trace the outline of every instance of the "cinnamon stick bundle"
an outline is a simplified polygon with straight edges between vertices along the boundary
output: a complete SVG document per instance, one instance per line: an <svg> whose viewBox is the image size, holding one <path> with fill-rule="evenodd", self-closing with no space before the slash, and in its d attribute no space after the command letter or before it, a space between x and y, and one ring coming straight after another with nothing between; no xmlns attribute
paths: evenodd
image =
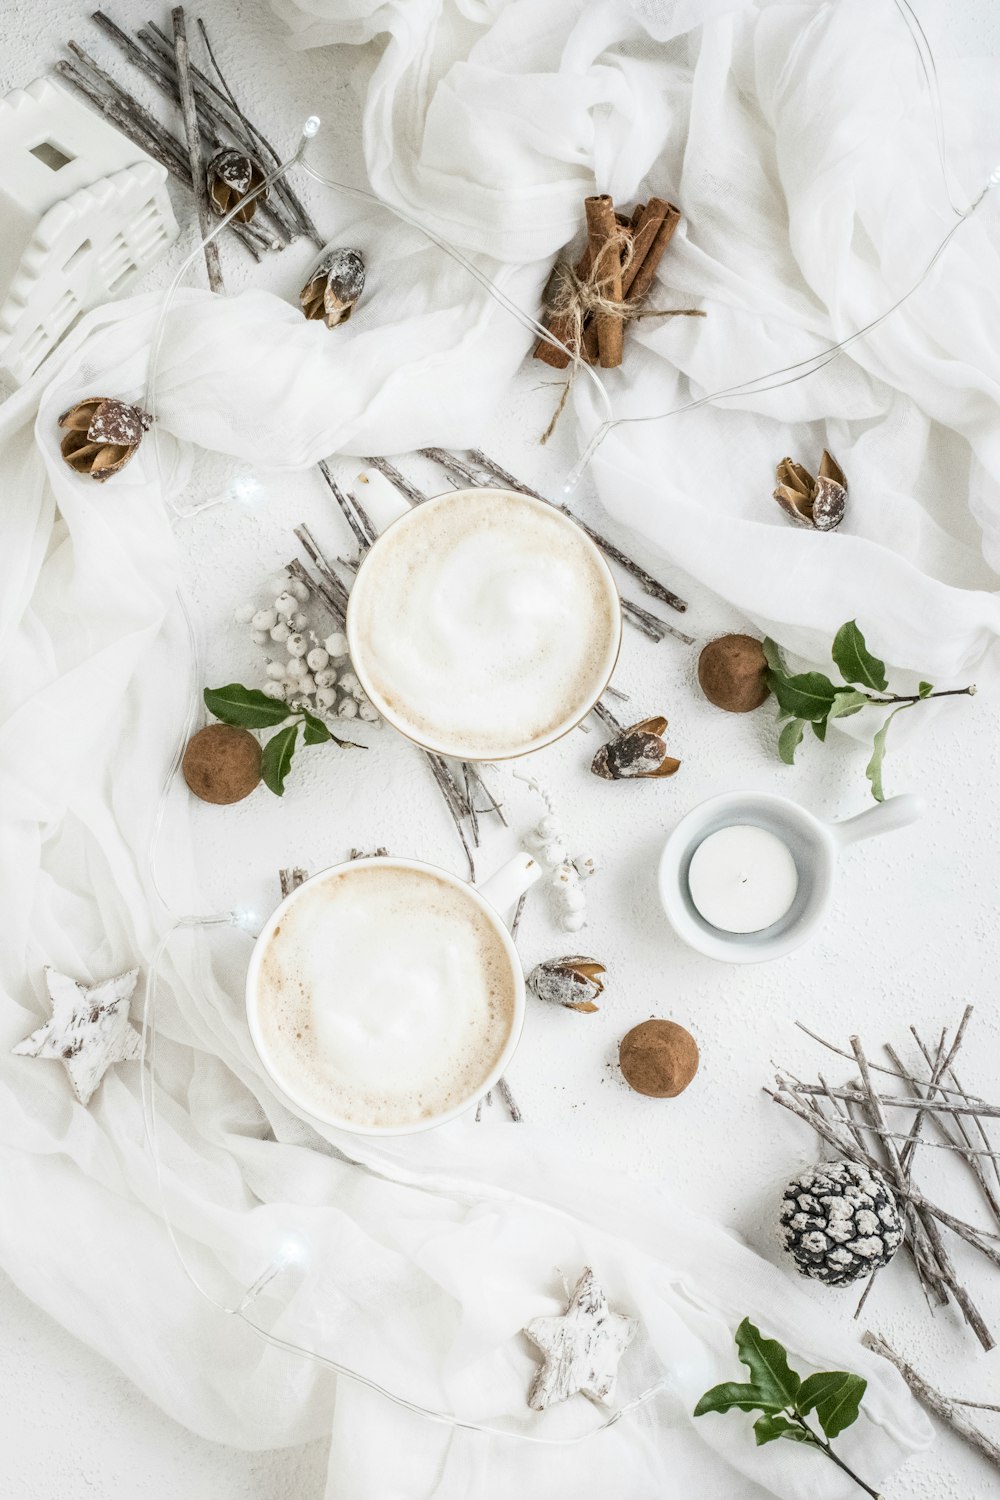
<svg viewBox="0 0 1000 1500"><path fill-rule="evenodd" d="M582 317L582 356L591 364L599 362L605 369L621 363L624 326L629 308L634 308L651 288L659 263L680 221L680 209L660 197L638 206L627 221L623 215L616 215L606 195L585 200L589 244L574 268L577 281L585 286L598 282L601 301L621 301L626 315L616 315L603 307L595 314L587 312ZM573 292L568 295L566 305L550 317L547 325L554 336L572 349L581 323L580 311L574 309ZM566 369L571 357L561 348L541 337L536 344L533 355L555 369ZM603 265L594 257L604 253L609 239L626 246L619 282L615 280L613 265L609 274L606 258ZM627 229L630 240L621 235ZM604 346L601 345L601 332L604 332Z"/></svg>

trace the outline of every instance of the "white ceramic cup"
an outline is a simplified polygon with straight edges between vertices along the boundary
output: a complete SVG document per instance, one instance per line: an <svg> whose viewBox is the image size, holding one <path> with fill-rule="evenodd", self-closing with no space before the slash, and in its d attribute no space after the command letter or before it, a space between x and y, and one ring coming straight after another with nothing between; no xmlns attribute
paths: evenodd
<svg viewBox="0 0 1000 1500"><path fill-rule="evenodd" d="M510 909L524 891L540 877L541 867L529 855L522 853L513 857L485 882L475 887L446 871L422 861L384 856L373 856L352 861L320 871L285 897L268 919L255 942L246 976L245 1001L250 1034L261 1062L276 1086L291 1102L314 1119L358 1135L407 1136L440 1125L459 1116L493 1087L509 1064L520 1039L525 1011L525 982L520 958L501 913ZM300 1091L294 1076L274 1063L263 1037L259 1014L259 980L263 961L271 936L290 907L310 888L334 875L343 876L372 865L425 872L470 894L495 929L509 960L514 999L510 1032L500 1056L492 1071L468 1095L446 1111L408 1124L388 1126L366 1125L338 1118L334 1113L318 1113Z"/></svg>
<svg viewBox="0 0 1000 1500"><path fill-rule="evenodd" d="M822 821L794 802L777 794L750 791L729 793L706 800L686 815L669 835L659 863L658 880L660 898L674 931L690 946L712 958L731 963L751 963L781 957L803 944L821 928L832 902L838 856L848 844L907 826L923 814L924 800L912 794L899 795L839 824ZM732 825L753 825L770 831L788 847L797 868L798 887L791 907L777 922L759 932L731 933L710 925L692 903L687 874L695 850L710 835Z"/></svg>
<svg viewBox="0 0 1000 1500"><path fill-rule="evenodd" d="M351 589L346 616L346 630L352 669L382 718L421 749L466 761L517 759L564 737L587 717L610 682L619 656L622 634L621 602L615 580L599 548L569 514L543 500L514 491L478 487L472 490L445 492L403 513L384 530L365 554ZM380 691L369 664L376 659L357 623L363 594L372 590L377 599L381 582L379 575L383 542L391 535L395 546L410 532L419 544L421 526L435 507L457 503L467 494L479 498L492 494L501 500L511 500L530 510L538 510L557 525L571 529L576 540L590 556L594 571L601 584L610 622L603 661L586 691L561 722L531 739L526 738L504 753L484 756L447 733L418 735L401 720L393 705Z"/></svg>

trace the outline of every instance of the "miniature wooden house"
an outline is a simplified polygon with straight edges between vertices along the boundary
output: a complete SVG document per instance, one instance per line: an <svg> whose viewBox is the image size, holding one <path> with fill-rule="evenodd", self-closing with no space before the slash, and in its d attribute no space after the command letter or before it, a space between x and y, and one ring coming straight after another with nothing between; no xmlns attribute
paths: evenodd
<svg viewBox="0 0 1000 1500"><path fill-rule="evenodd" d="M84 312L126 291L140 274L179 233L165 188L166 171L93 112L49 80L41 79L0 99L0 371L16 384L25 381Z"/></svg>

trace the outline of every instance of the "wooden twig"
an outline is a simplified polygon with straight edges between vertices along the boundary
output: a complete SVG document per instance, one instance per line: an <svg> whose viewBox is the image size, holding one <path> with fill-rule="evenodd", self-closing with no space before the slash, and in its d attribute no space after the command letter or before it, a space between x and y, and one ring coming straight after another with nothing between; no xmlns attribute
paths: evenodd
<svg viewBox="0 0 1000 1500"><path fill-rule="evenodd" d="M294 529L294 533L320 574L323 583L331 598L337 601L338 618L342 623L346 618L348 590L320 550L310 530L304 522Z"/></svg>
<svg viewBox="0 0 1000 1500"><path fill-rule="evenodd" d="M275 166L281 165L281 159L275 148L254 123L245 114L239 105L217 61L203 20L198 18L197 24L202 36L208 55L221 87L221 91L249 137L250 146L256 144L264 154L269 156ZM326 242L320 234L302 202L283 174L274 183L275 192L281 197L294 217L298 230L312 240L318 249L324 249ZM198 74L208 89L213 87L206 75Z"/></svg>
<svg viewBox="0 0 1000 1500"><path fill-rule="evenodd" d="M640 629L652 639L660 641L668 634L688 645L694 645L695 638L681 631L671 624L643 607L621 596L620 601L622 611L629 622Z"/></svg>
<svg viewBox="0 0 1000 1500"><path fill-rule="evenodd" d="M605 726L613 732L618 732L624 727L610 709L599 698L591 711Z"/></svg>
<svg viewBox="0 0 1000 1500"><path fill-rule="evenodd" d="M522 1121L522 1113L505 1078L501 1076L497 1081L495 1087L507 1108L512 1123L518 1123Z"/></svg>
<svg viewBox="0 0 1000 1500"><path fill-rule="evenodd" d="M478 813L475 804L470 767L469 763L463 763L461 768L464 780L465 800L467 806L473 847L480 848L480 835Z"/></svg>
<svg viewBox="0 0 1000 1500"><path fill-rule="evenodd" d="M215 227L209 206L201 148L201 137L193 90L185 17L183 6L175 6L171 12L179 94L188 151L189 161L209 284L213 293L224 294L225 289L217 242L211 236Z"/></svg>
<svg viewBox="0 0 1000 1500"><path fill-rule="evenodd" d="M278 872L282 899L286 897L294 890L304 883L308 876L307 872L298 866L290 868L283 868Z"/></svg>
<svg viewBox="0 0 1000 1500"><path fill-rule="evenodd" d="M378 533L360 502L354 497L349 497L334 478L325 460L320 460L317 466L361 548L362 552L366 551L376 538Z"/></svg>
<svg viewBox="0 0 1000 1500"><path fill-rule="evenodd" d="M303 583L310 593L326 607L339 629L343 629L346 617L338 596L330 590L324 582L313 577L298 559L294 557L286 565L286 570L291 577Z"/></svg>
<svg viewBox="0 0 1000 1500"><path fill-rule="evenodd" d="M509 826L502 806L490 789L488 785L483 778L481 768L475 763L467 763L466 769L470 774L473 784L479 787L487 799L490 805L489 811L493 812L504 827Z"/></svg>
<svg viewBox="0 0 1000 1500"><path fill-rule="evenodd" d="M463 819L468 816L468 809L463 796L456 785L444 760L426 749L423 753L452 817L468 863L470 881L475 882L476 876L474 858L463 825Z"/></svg>
<svg viewBox="0 0 1000 1500"><path fill-rule="evenodd" d="M523 891L519 897L510 925L510 933L512 940L516 941L517 936L520 923L527 897L527 892Z"/></svg>
<svg viewBox="0 0 1000 1500"><path fill-rule="evenodd" d="M931 1386L880 1337L867 1330L861 1341L870 1350L893 1364L920 1403L950 1426L955 1433L978 1451L994 1466L1000 1468L1000 1447L967 1420L957 1408L959 1403L944 1397Z"/></svg>
<svg viewBox="0 0 1000 1500"><path fill-rule="evenodd" d="M414 505L425 503L429 496L418 488L402 474L400 470L387 459L376 456L368 456L364 461L391 482L409 502Z"/></svg>
<svg viewBox="0 0 1000 1500"><path fill-rule="evenodd" d="M814 1032L801 1021L795 1021L794 1025L817 1043L833 1053L849 1061L854 1061L852 1053L841 1048ZM900 1073L896 1069L873 1063L868 1064L872 1072L878 1072L894 1078L901 1078L908 1083L921 1082L906 1071ZM939 1084L939 1091L945 1094L953 1094L959 1098L962 1091Z"/></svg>
<svg viewBox="0 0 1000 1500"><path fill-rule="evenodd" d="M938 1112L931 1115L939 1132L947 1140L956 1144L963 1143L967 1153L966 1158L996 1221L1000 1225L1000 1201L992 1185L987 1179L979 1154L972 1146L972 1138L962 1118L956 1118L952 1120L959 1143ZM1000 1183L1000 1165L980 1116L989 1113L989 1108L978 1101L979 1107L970 1110L973 1125L980 1139L993 1158L994 1175ZM955 1087L959 1089L963 1103L972 1107L973 1101L966 1092L961 1089L954 1068L949 1068L948 1075ZM930 1066L930 1059L926 1048L915 1028L910 1027L916 1043ZM937 1085L940 1090L940 1078Z"/></svg>
<svg viewBox="0 0 1000 1500"><path fill-rule="evenodd" d="M969 1102L955 1103L945 1100L893 1095L880 1095L881 1103L888 1108L914 1109L927 1114L943 1114L954 1117L965 1116L992 1118L1000 1117L1000 1106L995 1106L973 1099ZM828 1088L806 1083L797 1083L798 1090L805 1094L829 1094L835 1098L857 1103L862 1096L857 1088L850 1086ZM915 1087L926 1086L926 1081L905 1076ZM876 1065L869 1062L869 1067L874 1071ZM960 1091L951 1089L954 1094Z"/></svg>

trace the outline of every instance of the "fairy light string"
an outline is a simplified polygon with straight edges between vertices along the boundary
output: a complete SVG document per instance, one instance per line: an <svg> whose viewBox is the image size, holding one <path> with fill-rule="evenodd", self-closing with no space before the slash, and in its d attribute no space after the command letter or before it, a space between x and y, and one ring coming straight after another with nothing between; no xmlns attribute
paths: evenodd
<svg viewBox="0 0 1000 1500"><path fill-rule="evenodd" d="M667 410L631 416L615 416L610 395L599 373L525 309L519 306L474 260L413 215L369 192L324 174L308 160L307 147L321 129L316 115L305 121L294 154L265 175L258 187L234 206L204 238L199 238L166 289L152 333L142 405L156 413L158 373L169 315L186 272L238 213L296 165L319 184L344 196L384 208L461 266L495 303L535 337L542 336L569 354L575 371L593 384L603 416L566 476L560 494L571 496L607 436L619 427L664 420L739 396L763 394L811 377L901 309L926 282L962 225L967 224L1000 181L1000 163L965 209L958 206L953 191L936 64L927 36L907 0L893 0L916 51L930 104L938 162L947 200L956 219L933 251L916 280L882 312L840 340L804 358L697 397ZM231 912L212 915L171 917L148 968L143 1008L140 1065L141 1103L145 1138L153 1163L160 1211L171 1246L187 1279L199 1294L221 1313L238 1319L271 1347L308 1359L426 1420L451 1428L550 1446L573 1446L601 1433L671 1388L665 1376L583 1433L558 1439L482 1423L420 1404L322 1352L281 1337L250 1316L262 1293L293 1266L308 1262L308 1245L295 1230L285 1234L269 1262L233 1303L219 1299L192 1268L170 1213L159 1145L155 1079L158 995L163 964L171 941L179 931L237 928L252 936L255 919L249 913ZM151 828L146 861L152 889L167 913L172 912L158 876L157 859L169 797L198 711L201 652L198 631L182 590L176 595L187 632L190 664L189 711L161 789ZM151 431L157 486L179 521L199 514L218 499L185 510L176 506L167 484L156 422Z"/></svg>

